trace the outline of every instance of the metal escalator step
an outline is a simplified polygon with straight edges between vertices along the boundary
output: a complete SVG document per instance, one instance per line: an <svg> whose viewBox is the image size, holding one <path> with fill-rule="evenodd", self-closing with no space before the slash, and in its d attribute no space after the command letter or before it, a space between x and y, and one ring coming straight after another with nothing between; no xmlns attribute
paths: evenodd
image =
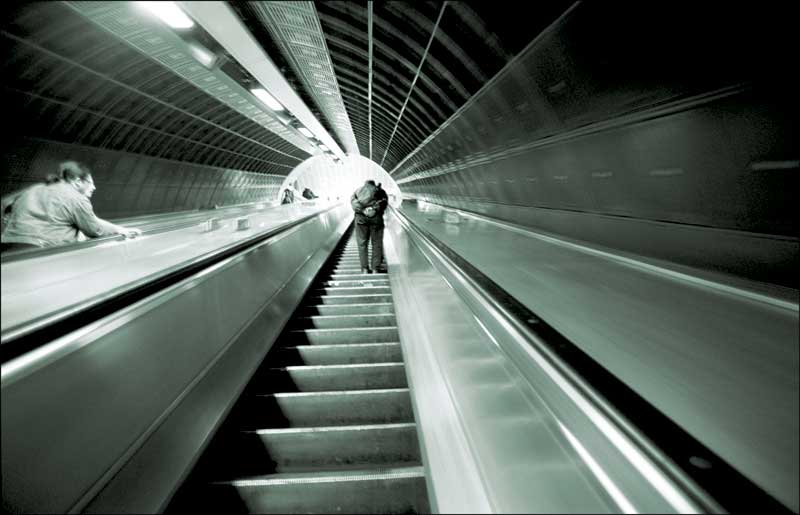
<svg viewBox="0 0 800 515"><path fill-rule="evenodd" d="M329 280L343 280L366 279L374 278L376 277L388 279L388 275L384 272L376 272L372 274L362 274L359 269L359 273L341 273L343 274L336 273L329 276Z"/></svg>
<svg viewBox="0 0 800 515"><path fill-rule="evenodd" d="M399 388L408 387L403 362L398 363L372 363L329 365L295 365L278 368L267 369L254 377L248 387L249 391L260 393L295 392L315 392Z"/></svg>
<svg viewBox="0 0 800 515"><path fill-rule="evenodd" d="M354 266L348 265L342 266L337 266L332 269L333 275L342 274L362 274L362 269L359 264Z"/></svg>
<svg viewBox="0 0 800 515"><path fill-rule="evenodd" d="M400 343L369 343L334 345L309 345L279 348L275 352L275 365L293 364L320 365L398 362L402 361L402 353Z"/></svg>
<svg viewBox="0 0 800 515"><path fill-rule="evenodd" d="M321 288L315 288L311 293L318 296L325 295L353 295L376 294L391 294L391 289L387 286L371 286L349 287L332 286Z"/></svg>
<svg viewBox="0 0 800 515"><path fill-rule="evenodd" d="M414 423L274 429L261 429L228 433L224 442L217 442L208 449L202 468L195 478L198 482L222 481L285 472L363 469L367 467L386 468L416 466L421 464L416 428Z"/></svg>
<svg viewBox="0 0 800 515"><path fill-rule="evenodd" d="M293 328L315 328L319 329L328 328L379 327L396 326L396 319L394 314L356 314L354 315L319 315L308 317L297 317L293 319L291 323Z"/></svg>
<svg viewBox="0 0 800 515"><path fill-rule="evenodd" d="M385 327L350 328L340 329L307 329L291 330L284 334L284 338L287 338L288 345L317 344L337 344L394 342L399 341L399 334L396 326L387 326Z"/></svg>
<svg viewBox="0 0 800 515"><path fill-rule="evenodd" d="M394 305L390 302L374 303L356 304L304 305L298 311L298 315L307 316L323 316L346 315L390 314L394 314Z"/></svg>
<svg viewBox="0 0 800 515"><path fill-rule="evenodd" d="M377 286L388 287L390 284L388 277L373 277L369 278L348 280L342 280L330 279L322 282L321 287L372 287ZM366 274L370 276L374 274Z"/></svg>
<svg viewBox="0 0 800 515"><path fill-rule="evenodd" d="M392 302L392 294L365 294L363 295L329 295L307 298L309 304L324 304L328 305L333 304L351 304L376 303L381 303Z"/></svg>
<svg viewBox="0 0 800 515"><path fill-rule="evenodd" d="M408 387L392 389L355 390L338 392L319 392L281 393L258 395L247 398L245 403L230 414L241 429L254 429L368 424L414 422Z"/></svg>
<svg viewBox="0 0 800 515"><path fill-rule="evenodd" d="M274 463L276 472L338 468L360 466L374 466L381 467L420 465L420 456L415 423L391 424L279 429L263 429L247 434L265 449Z"/></svg>
<svg viewBox="0 0 800 515"><path fill-rule="evenodd" d="M199 494L198 504L213 512L219 509L241 513L377 513L425 513L430 511L427 499L423 467L404 467L391 469L285 473L213 483L205 487Z"/></svg>

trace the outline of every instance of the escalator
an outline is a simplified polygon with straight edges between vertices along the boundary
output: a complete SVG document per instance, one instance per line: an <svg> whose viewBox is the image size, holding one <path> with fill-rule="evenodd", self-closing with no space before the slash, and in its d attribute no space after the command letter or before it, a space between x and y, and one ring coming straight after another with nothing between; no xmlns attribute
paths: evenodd
<svg viewBox="0 0 800 515"><path fill-rule="evenodd" d="M424 470L421 463L417 431L404 367L388 274L360 274L355 238L348 232L323 267L287 325L166 511L210 510L224 512L297 513L415 513L430 512Z"/></svg>

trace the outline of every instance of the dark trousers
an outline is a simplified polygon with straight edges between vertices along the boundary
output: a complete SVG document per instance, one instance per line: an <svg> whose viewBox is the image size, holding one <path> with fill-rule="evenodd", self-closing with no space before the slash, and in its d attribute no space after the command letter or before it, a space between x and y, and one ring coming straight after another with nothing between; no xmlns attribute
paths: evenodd
<svg viewBox="0 0 800 515"><path fill-rule="evenodd" d="M382 262L383 256L383 250L382 241L384 228L383 225L360 224L356 224L356 236L358 248L360 264L361 268L370 268L368 264L368 254L367 247L370 239L372 243L372 257L371 261L372 265L371 270L376 271Z"/></svg>

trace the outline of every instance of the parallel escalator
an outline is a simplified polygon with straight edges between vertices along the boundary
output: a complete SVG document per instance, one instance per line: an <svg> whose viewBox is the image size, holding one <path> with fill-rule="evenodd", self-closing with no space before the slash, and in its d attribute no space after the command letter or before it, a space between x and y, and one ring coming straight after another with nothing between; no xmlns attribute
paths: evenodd
<svg viewBox="0 0 800 515"><path fill-rule="evenodd" d="M293 316L168 508L167 512L195 510L248 513L417 513L430 511L413 410L405 372L388 275L384 273L360 274L355 238L346 234L315 280Z"/></svg>

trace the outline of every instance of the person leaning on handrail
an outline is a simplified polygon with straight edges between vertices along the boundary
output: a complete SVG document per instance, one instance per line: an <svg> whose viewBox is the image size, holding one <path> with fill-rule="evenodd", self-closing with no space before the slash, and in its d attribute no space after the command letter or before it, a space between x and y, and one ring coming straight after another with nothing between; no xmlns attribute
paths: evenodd
<svg viewBox="0 0 800 515"><path fill-rule="evenodd" d="M48 176L46 182L32 186L3 198L2 204L4 221L0 247L1 251L30 248L47 247L80 241L79 237L80 233L92 238L118 234L131 237L141 234L141 230L120 226L99 218L95 215L90 199L96 188L89 167L75 161L66 161L59 164L59 174Z"/></svg>

